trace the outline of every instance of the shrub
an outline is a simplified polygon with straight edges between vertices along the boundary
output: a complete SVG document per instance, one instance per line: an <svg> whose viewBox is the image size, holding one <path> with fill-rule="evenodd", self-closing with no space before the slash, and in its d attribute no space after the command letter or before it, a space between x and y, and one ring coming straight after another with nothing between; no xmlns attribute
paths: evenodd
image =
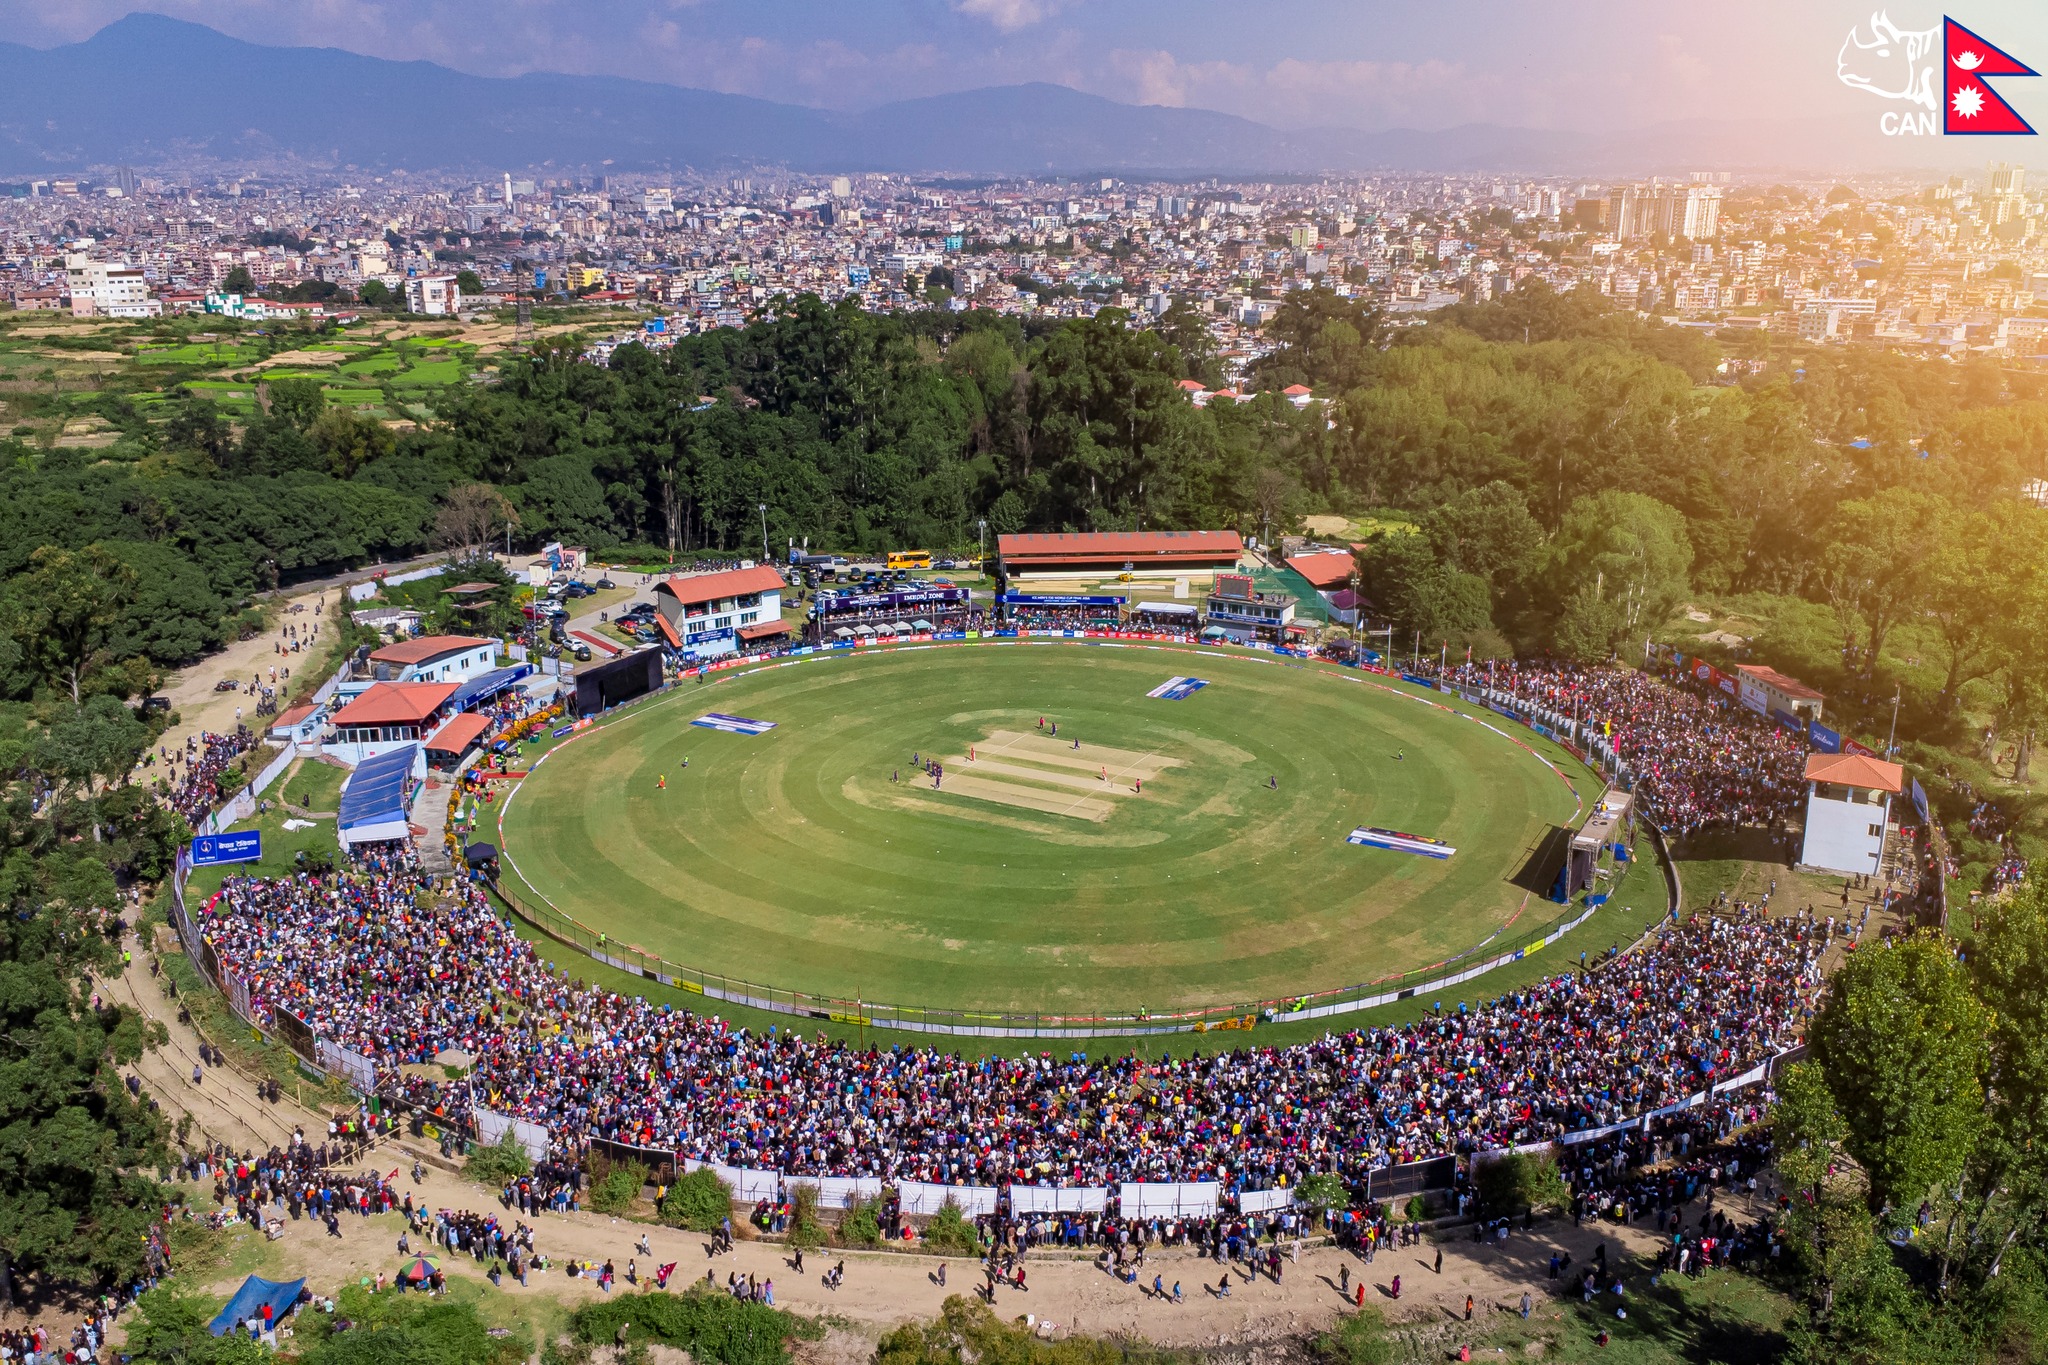
<svg viewBox="0 0 2048 1365"><path fill-rule="evenodd" d="M1416 1194L1410 1198L1405 1208L1407 1220L1412 1223L1419 1223L1428 1218L1428 1200L1421 1194Z"/></svg>
<svg viewBox="0 0 2048 1365"><path fill-rule="evenodd" d="M880 1218L880 1199L857 1200L844 1212L837 1229L837 1239L843 1246L871 1248L879 1246L883 1240Z"/></svg>
<svg viewBox="0 0 2048 1365"><path fill-rule="evenodd" d="M1480 1213L1487 1217L1509 1216L1540 1206L1560 1207L1569 1200L1554 1158L1512 1153L1481 1166L1475 1178Z"/></svg>
<svg viewBox="0 0 2048 1365"><path fill-rule="evenodd" d="M980 1235L975 1225L965 1217L959 1205L949 1197L924 1230L923 1239L925 1246L933 1251L968 1256L980 1256L983 1249Z"/></svg>
<svg viewBox="0 0 2048 1365"><path fill-rule="evenodd" d="M817 1214L818 1195L816 1187L807 1184L796 1186L791 1199L792 1210L787 1233L790 1246L806 1249L816 1249L825 1243L825 1230Z"/></svg>
<svg viewBox="0 0 2048 1365"><path fill-rule="evenodd" d="M614 1163L601 1155L593 1154L589 1164L591 1180L589 1203L594 1212L614 1215L628 1212L639 1198L651 1175L649 1168L637 1162Z"/></svg>
<svg viewBox="0 0 2048 1365"><path fill-rule="evenodd" d="M687 1228L692 1232L714 1232L733 1213L733 1187L722 1181L711 1166L699 1166L671 1185L662 1199L662 1221L674 1228Z"/></svg>
<svg viewBox="0 0 2048 1365"><path fill-rule="evenodd" d="M822 1330L779 1309L696 1288L680 1295L659 1291L617 1296L579 1308L570 1318L571 1332L579 1342L609 1346L616 1340L620 1324L626 1325L629 1347L653 1341L688 1352L699 1365L787 1365L791 1339L820 1335Z"/></svg>
<svg viewBox="0 0 2048 1365"><path fill-rule="evenodd" d="M514 1365L528 1356L530 1347L520 1332L495 1337L474 1303L419 1295L372 1294L359 1285L349 1285L337 1296L338 1312L331 1319L319 1314L302 1317L299 1360L309 1365L473 1365ZM347 1331L332 1331L332 1324L343 1319L353 1324ZM308 1346L305 1338L318 1334L323 1327L328 1329Z"/></svg>
<svg viewBox="0 0 2048 1365"><path fill-rule="evenodd" d="M501 1186L530 1174L532 1167L529 1155L509 1129L494 1146L477 1146L465 1162L464 1172L469 1178L488 1185Z"/></svg>
<svg viewBox="0 0 2048 1365"><path fill-rule="evenodd" d="M669 1186L659 1211L664 1222L694 1231L707 1233L716 1230L730 1213L733 1196L732 1189L709 1168L700 1168L685 1174Z"/></svg>
<svg viewBox="0 0 2048 1365"><path fill-rule="evenodd" d="M1316 1340L1314 1353L1320 1359L1334 1365L1389 1365L1395 1358L1394 1342L1388 1336L1385 1319L1377 1307L1368 1305L1355 1312L1341 1317L1333 1327Z"/></svg>
<svg viewBox="0 0 2048 1365"><path fill-rule="evenodd" d="M1295 1187L1295 1200L1300 1206L1317 1211L1348 1208L1351 1202L1351 1190L1342 1177L1331 1173L1318 1173L1303 1178Z"/></svg>

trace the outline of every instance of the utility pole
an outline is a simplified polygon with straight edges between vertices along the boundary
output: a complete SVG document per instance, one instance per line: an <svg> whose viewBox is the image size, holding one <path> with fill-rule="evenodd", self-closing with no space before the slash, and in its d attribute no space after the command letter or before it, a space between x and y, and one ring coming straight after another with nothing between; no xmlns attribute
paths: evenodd
<svg viewBox="0 0 2048 1365"><path fill-rule="evenodd" d="M983 518L978 520L978 536L979 542L978 557L976 566L978 571L985 572L986 558L986 540L987 520Z"/></svg>
<svg viewBox="0 0 2048 1365"><path fill-rule="evenodd" d="M763 563L772 563L772 556L769 543L766 519L767 504L763 502L758 505L761 518L763 541Z"/></svg>
<svg viewBox="0 0 2048 1365"><path fill-rule="evenodd" d="M1902 694L1902 682L1895 685L1895 696L1886 753L1888 759L1896 756L1896 728Z"/></svg>

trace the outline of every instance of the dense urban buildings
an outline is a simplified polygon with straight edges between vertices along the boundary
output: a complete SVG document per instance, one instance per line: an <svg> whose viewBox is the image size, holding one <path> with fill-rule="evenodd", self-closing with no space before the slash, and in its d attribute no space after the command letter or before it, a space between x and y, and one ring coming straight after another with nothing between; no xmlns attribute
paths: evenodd
<svg viewBox="0 0 2048 1365"><path fill-rule="evenodd" d="M647 176L553 179L507 172L491 183L398 174L339 184L266 176L202 182L115 168L92 179L18 182L0 202L0 292L18 308L125 317L205 310L258 319L346 314L363 303L438 316L566 295L653 312L620 324L650 341L744 323L783 296L806 292L883 311L937 307L1071 318L1114 306L1145 318L1184 303L1213 333L1232 383L1261 351L1259 330L1286 291L1321 282L1402 315L1498 297L1536 279L1560 291L1588 288L1624 306L1726 334L1762 330L1811 342L1868 341L1930 354L2040 355L2048 322L2048 254L2041 243L2042 199L2020 168L1999 165L1938 182L1758 184L1721 172L1617 183L1443 175L1279 183L1078 181L953 183L884 175L805 177L779 172L690 181Z"/></svg>

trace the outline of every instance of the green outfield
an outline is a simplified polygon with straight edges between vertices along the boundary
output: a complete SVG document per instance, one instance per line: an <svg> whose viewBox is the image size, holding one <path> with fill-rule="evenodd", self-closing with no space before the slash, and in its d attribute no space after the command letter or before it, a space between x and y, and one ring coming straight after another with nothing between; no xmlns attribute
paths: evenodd
<svg viewBox="0 0 2048 1365"><path fill-rule="evenodd" d="M1274 998L1371 981L1463 954L1499 931L1532 930L1555 913L1532 889L1533 863L1554 826L1572 824L1581 798L1557 770L1493 730L1349 670L1191 649L1025 642L817 657L687 685L577 735L547 755L506 804L500 824L509 886L627 944L699 970L820 995L936 1008L1072 1013L1181 1009ZM1345 835L1362 825L1402 830L1455 846L1446 861L1350 845ZM758 736L698 728L689 722L710 712L775 723ZM1147 697L1171 676L1208 680L1184 701ZM939 785L912 761L943 763Z"/></svg>

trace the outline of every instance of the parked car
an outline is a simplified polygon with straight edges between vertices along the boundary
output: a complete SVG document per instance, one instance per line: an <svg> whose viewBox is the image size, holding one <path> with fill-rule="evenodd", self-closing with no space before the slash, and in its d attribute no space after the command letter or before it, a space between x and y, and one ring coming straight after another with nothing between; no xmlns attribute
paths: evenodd
<svg viewBox="0 0 2048 1365"><path fill-rule="evenodd" d="M610 590L617 586L614 581L606 577L601 577L597 582L595 586L601 590Z"/></svg>

